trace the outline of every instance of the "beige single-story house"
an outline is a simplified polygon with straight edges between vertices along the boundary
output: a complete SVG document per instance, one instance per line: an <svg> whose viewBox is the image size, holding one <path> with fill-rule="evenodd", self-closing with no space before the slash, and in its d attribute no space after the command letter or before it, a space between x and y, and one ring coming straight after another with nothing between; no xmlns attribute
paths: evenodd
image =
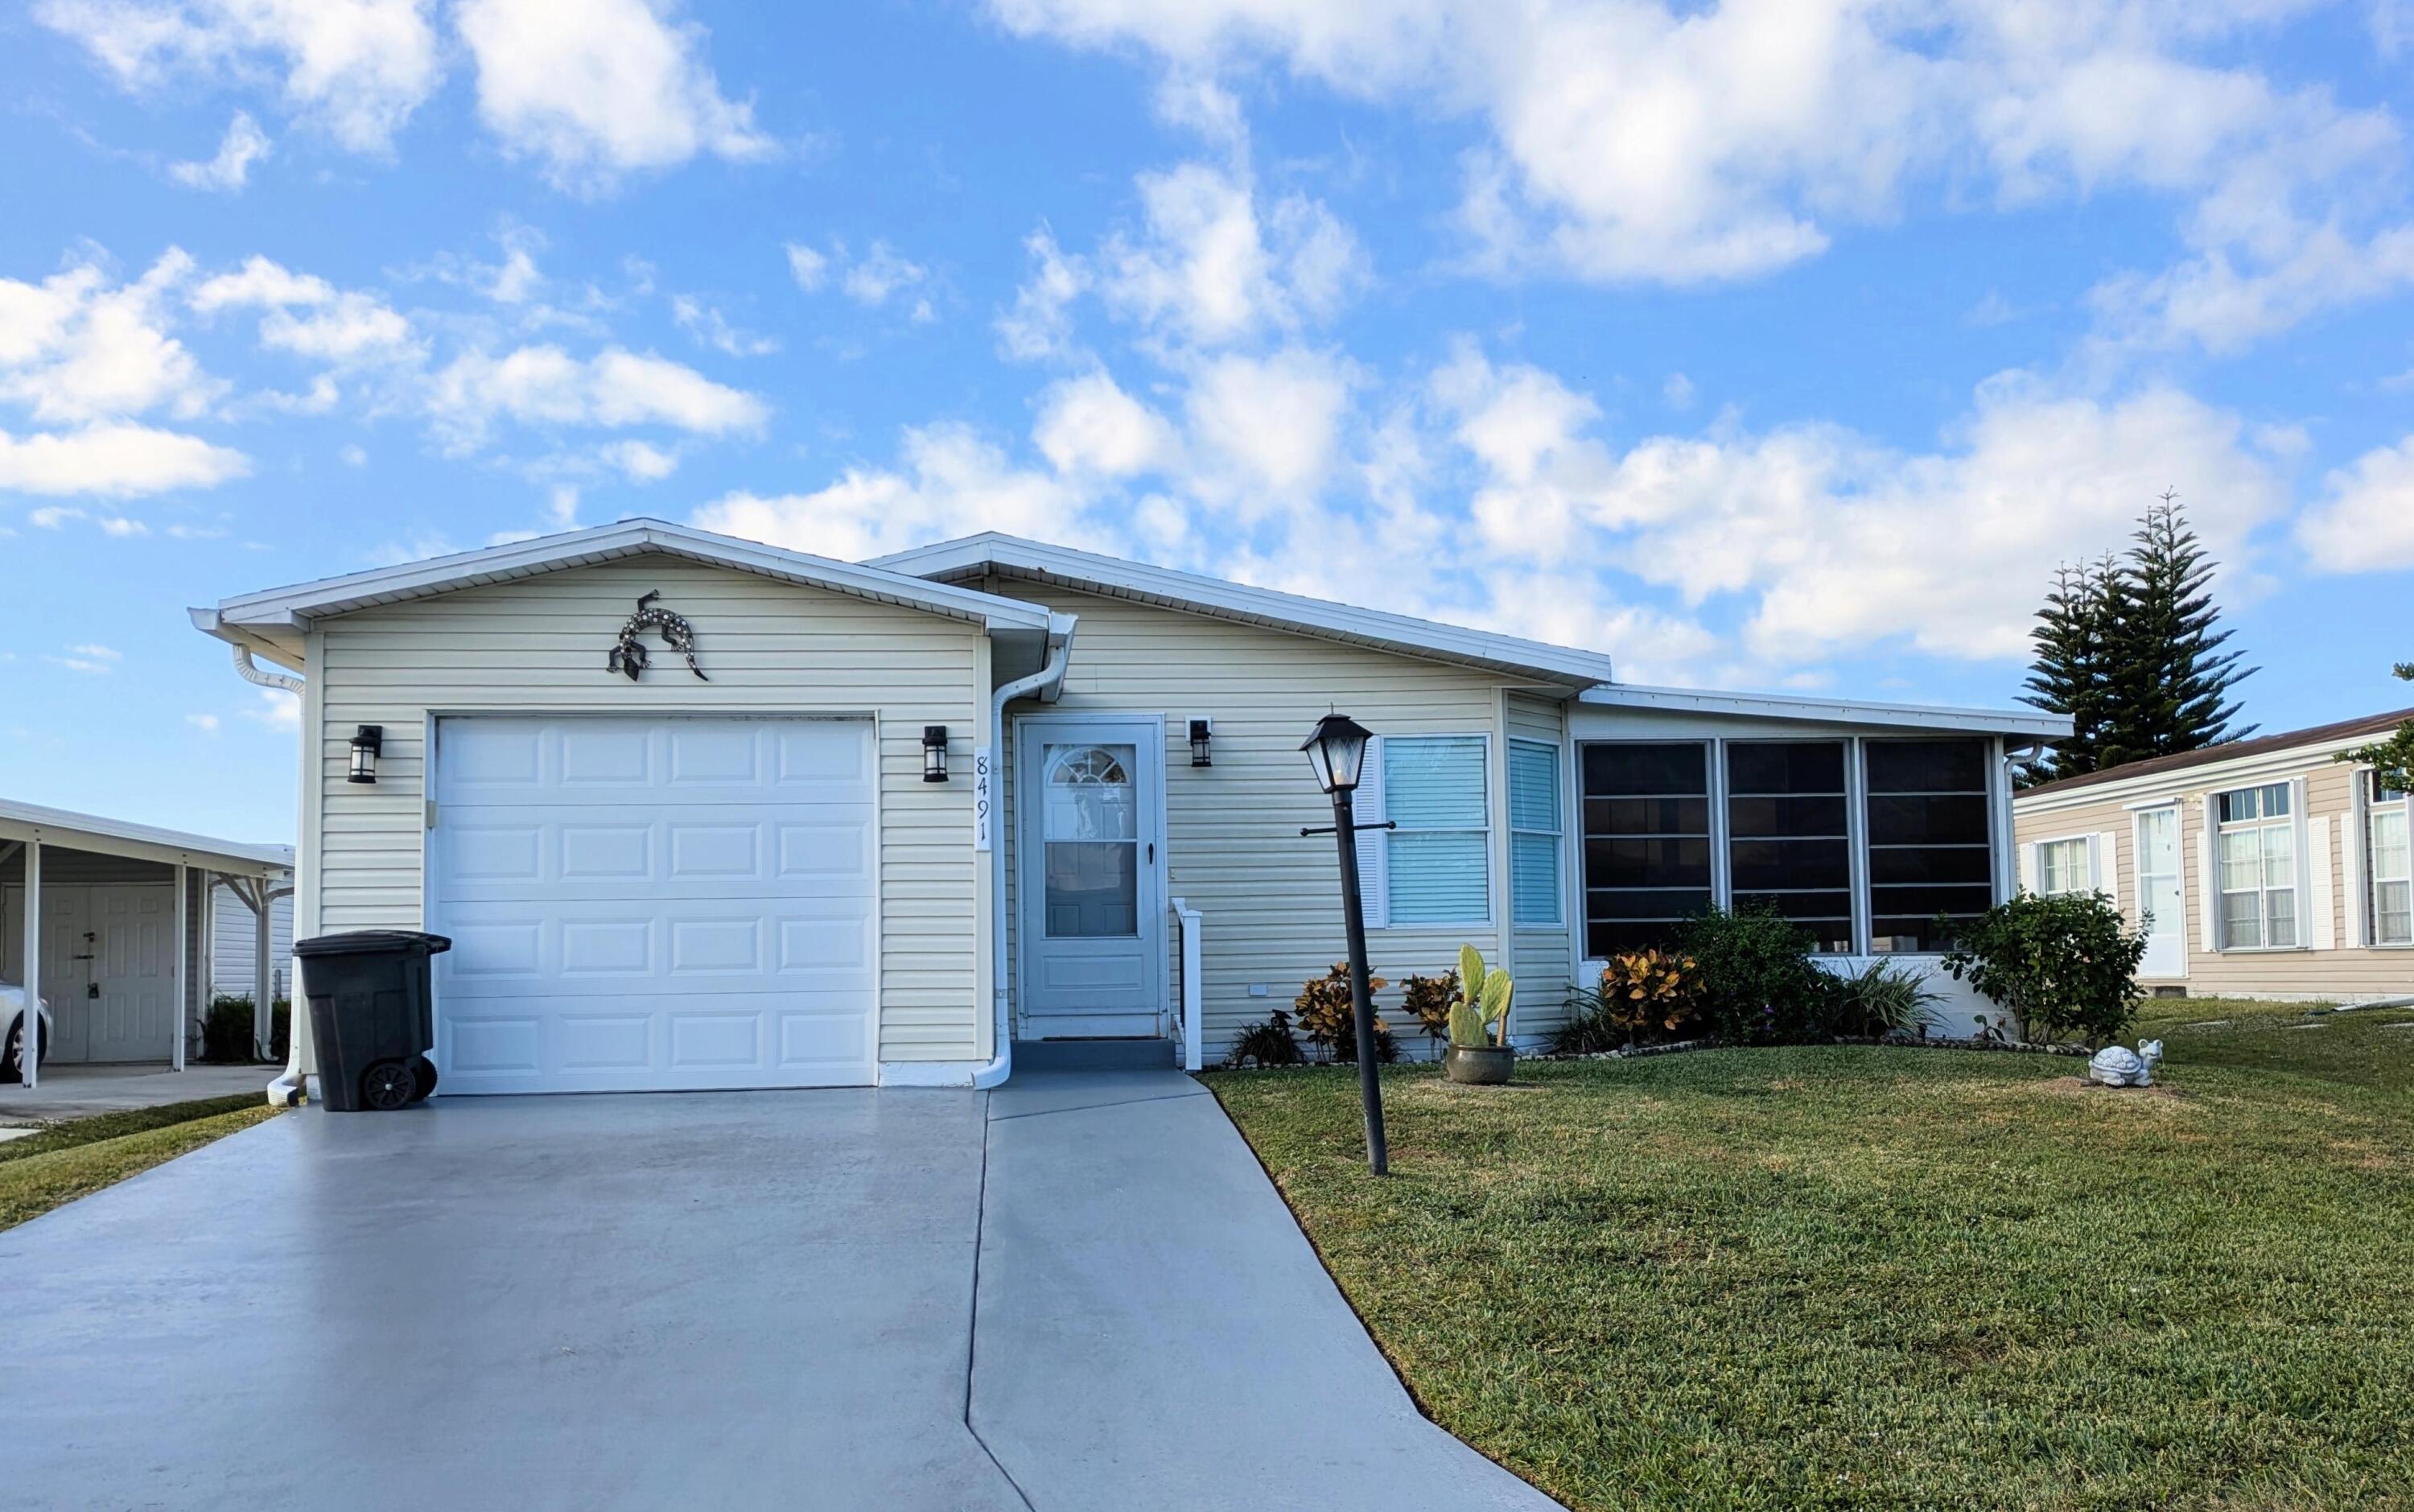
<svg viewBox="0 0 2414 1512"><path fill-rule="evenodd" d="M2038 893L2099 891L2149 933L2140 982L2162 995L2362 1002L2414 996L2414 865L2409 864L2407 795L2381 787L2372 769L2336 758L2385 737L2414 714L2400 711L2137 762L2029 787L2014 801L2022 885Z"/></svg>
<svg viewBox="0 0 2414 1512"><path fill-rule="evenodd" d="M290 905L281 946L272 925L279 900L291 896L291 848L233 841L12 801L0 801L0 1076L37 1085L40 1068L57 1065L164 1063L181 1070L198 1040L214 984L246 996L273 988L285 965L276 952L290 950ZM24 1065L24 983L38 982L37 1054ZM249 967L250 980L237 983L236 966Z"/></svg>
<svg viewBox="0 0 2414 1512"><path fill-rule="evenodd" d="M434 964L442 1093L873 1085L994 1085L1016 1062L1070 1045L1136 1047L1160 1064L1206 1062L1344 954L1334 842L1300 833L1333 816L1299 747L1319 717L1338 709L1376 733L1358 802L1361 870L1375 973L1442 972L1468 943L1519 979L1518 1039L1538 1043L1593 960L1711 905L1764 898L1810 925L1839 962L1888 953L1931 960L1930 920L1979 911L2015 889L2008 758L2069 730L2054 715L1630 687L1604 656L988 533L856 564L642 519L230 598L193 615L252 679L294 686L303 700L297 931L425 927L454 942ZM288 1092L311 1062L298 1025Z"/></svg>

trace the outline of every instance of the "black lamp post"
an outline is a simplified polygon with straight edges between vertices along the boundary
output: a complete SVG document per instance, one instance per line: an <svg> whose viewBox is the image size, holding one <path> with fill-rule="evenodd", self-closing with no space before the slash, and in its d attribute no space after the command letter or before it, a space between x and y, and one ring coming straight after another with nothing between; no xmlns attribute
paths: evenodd
<svg viewBox="0 0 2414 1512"><path fill-rule="evenodd" d="M1370 1171L1378 1176L1387 1173L1388 1158L1377 1068L1368 964L1357 861L1353 800L1371 733L1348 716L1333 713L1325 716L1301 748L1309 757L1320 786L1332 798L1337 844L1358 1064ZM1312 828L1302 834L1320 832Z"/></svg>

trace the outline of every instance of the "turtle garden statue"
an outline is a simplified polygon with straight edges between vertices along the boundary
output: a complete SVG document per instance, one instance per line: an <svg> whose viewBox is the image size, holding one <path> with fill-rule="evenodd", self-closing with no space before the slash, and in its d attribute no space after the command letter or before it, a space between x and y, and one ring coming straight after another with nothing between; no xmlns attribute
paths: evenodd
<svg viewBox="0 0 2414 1512"><path fill-rule="evenodd" d="M2142 1042L2136 1051L2118 1045L2109 1046L2094 1055L2089 1064L2090 1079L2106 1086L2153 1086L2153 1069L2163 1056L2162 1041L2155 1040Z"/></svg>

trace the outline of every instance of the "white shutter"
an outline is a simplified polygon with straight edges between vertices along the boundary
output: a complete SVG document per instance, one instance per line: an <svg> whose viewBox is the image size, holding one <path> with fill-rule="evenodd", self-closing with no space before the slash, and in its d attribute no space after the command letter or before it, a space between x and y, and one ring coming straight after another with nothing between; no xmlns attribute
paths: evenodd
<svg viewBox="0 0 2414 1512"><path fill-rule="evenodd" d="M2094 887L2112 899L2117 909L2121 902L2120 874L2116 833L2105 831L2094 835Z"/></svg>
<svg viewBox="0 0 2414 1512"><path fill-rule="evenodd" d="M2307 942L2312 950L2334 950L2337 944L2333 903L2333 880L2331 853L2331 819L2326 815L2306 819L2307 847L2306 864L2310 882L2308 900L2311 925Z"/></svg>
<svg viewBox="0 0 2414 1512"><path fill-rule="evenodd" d="M1355 839L1360 877L1363 919L1366 927L1378 928L1388 925L1388 831L1362 830ZM1380 824L1386 817L1383 778L1383 738L1375 736L1368 740L1360 783L1353 797L1354 821L1362 825Z"/></svg>
<svg viewBox="0 0 2414 1512"><path fill-rule="evenodd" d="M2346 893L2346 948L2364 949L2370 938L2366 911L2369 893L2364 850L2368 820L2363 800L2365 774L2360 770L2355 774L2356 799L2348 814L2343 816L2340 840L2341 872Z"/></svg>
<svg viewBox="0 0 2414 1512"><path fill-rule="evenodd" d="M2039 843L2030 842L2019 846L2019 885L2022 891L2034 894L2041 891L2041 862Z"/></svg>
<svg viewBox="0 0 2414 1512"><path fill-rule="evenodd" d="M2202 901L2199 912L2199 941L2201 950L2209 953L2220 951L2219 916L2221 905L2217 853L2218 840L2218 816L2217 799L2209 795L2202 802L2202 826L2198 838L2198 876Z"/></svg>

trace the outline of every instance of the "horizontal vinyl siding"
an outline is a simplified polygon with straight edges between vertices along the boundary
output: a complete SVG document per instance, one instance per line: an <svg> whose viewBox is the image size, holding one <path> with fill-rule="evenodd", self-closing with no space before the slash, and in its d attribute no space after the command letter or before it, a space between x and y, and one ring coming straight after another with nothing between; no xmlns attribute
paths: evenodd
<svg viewBox="0 0 2414 1512"><path fill-rule="evenodd" d="M256 990L256 914L228 888L218 885L210 889L213 901L210 984L212 995L251 997ZM274 976L273 985L281 996L290 969L292 938L293 899L290 893L272 904L271 964Z"/></svg>
<svg viewBox="0 0 2414 1512"><path fill-rule="evenodd" d="M1168 898L1183 898L1202 915L1202 1034L1209 1061L1219 1058L1241 1028L1290 1003L1304 982L1345 956L1336 853L1330 836L1301 837L1300 828L1331 823L1331 808L1298 747L1317 720L1336 706L1379 735L1474 734L1490 737L1489 761L1499 761L1499 678L1483 673L1114 599L991 578L989 591L1037 599L1080 617L1063 698L1053 706L1020 701L1008 711L1158 714L1166 723ZM1497 962L1503 931L1497 921L1485 925L1370 930L1371 969L1394 984L1378 995L1378 1009L1412 1054L1420 1042L1397 1006L1402 977L1450 969L1461 943L1473 943ZM1212 768L1191 767L1185 721L1196 714L1214 720ZM1002 832L1010 846L1017 831L1009 796ZM1506 814L1494 813L1495 835L1505 833ZM1178 937L1168 924L1168 951L1178 951ZM1248 996L1251 984L1265 985L1266 997ZM1010 933L1021 916L1009 899Z"/></svg>
<svg viewBox="0 0 2414 1512"><path fill-rule="evenodd" d="M1577 905L1572 857L1577 826L1565 741L1564 707L1557 702L1513 693L1506 700L1508 733L1512 739L1547 743L1558 754L1560 796L1560 896L1563 924L1555 927L1527 926L1512 929L1511 967L1518 987L1512 1011L1512 1031L1519 1037L1546 1034L1563 1023L1565 998L1574 978L1573 921Z"/></svg>
<svg viewBox="0 0 2414 1512"><path fill-rule="evenodd" d="M962 768L984 710L974 678L981 629L948 618L663 557L648 556L355 613L320 625L320 917L323 929L421 926L425 722L429 711L669 713L872 713L878 720L882 887L881 1059L973 1059L978 1048L970 782L922 783L922 726L946 725ZM639 595L658 589L663 606L693 622L705 682L648 636L652 665L638 683L606 672L606 653ZM374 786L348 784L349 741L360 724L384 726L384 752Z"/></svg>
<svg viewBox="0 0 2414 1512"><path fill-rule="evenodd" d="M2152 985L2184 985L2191 996L2352 1000L2414 994L2414 950L2383 948L2210 952L2201 949L2205 910L2214 903L2203 895L2201 858L2207 844L2205 800L2211 793L2302 776L2306 783L2306 818L2329 820L2331 940L2346 942L2349 890L2363 886L2362 877L2348 874L2343 835L2355 821L2354 769L2318 757L2276 775L2262 774L2213 786L2198 774L2198 786L2048 809L2018 804L2015 830L2020 845L2105 831L2115 835L2120 905L2134 921L2138 912L2134 807L2173 798L2179 801L2189 970L2186 979L2140 979ZM2321 891L2317 883L2299 902L2306 939L2314 938L2311 911Z"/></svg>

